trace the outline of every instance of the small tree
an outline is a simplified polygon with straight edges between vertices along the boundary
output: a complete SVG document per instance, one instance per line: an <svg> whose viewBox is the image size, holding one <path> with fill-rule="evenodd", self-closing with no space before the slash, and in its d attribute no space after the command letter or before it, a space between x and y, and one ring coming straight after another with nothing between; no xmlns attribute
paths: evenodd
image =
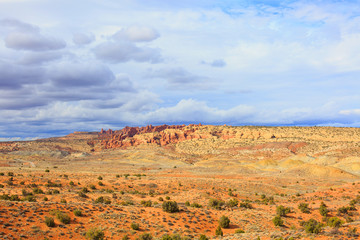
<svg viewBox="0 0 360 240"><path fill-rule="evenodd" d="M329 226L334 228L338 228L341 227L342 223L343 225L343 221L341 221L338 217L332 217L328 219L327 224Z"/></svg>
<svg viewBox="0 0 360 240"><path fill-rule="evenodd" d="M310 213L310 211L309 204L305 203L300 203L298 206L299 209L304 213Z"/></svg>
<svg viewBox="0 0 360 240"><path fill-rule="evenodd" d="M219 226L223 228L229 228L230 224L230 219L226 216L222 216L219 220Z"/></svg>

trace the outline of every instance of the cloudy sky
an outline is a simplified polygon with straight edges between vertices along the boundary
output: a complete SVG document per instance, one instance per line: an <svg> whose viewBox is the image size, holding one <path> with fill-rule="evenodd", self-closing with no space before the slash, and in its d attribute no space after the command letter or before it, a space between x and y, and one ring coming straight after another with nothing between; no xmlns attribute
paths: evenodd
<svg viewBox="0 0 360 240"><path fill-rule="evenodd" d="M125 126L189 123L245 125L320 125L360 127L360 1L354 0L300 1L250 0L81 0L0 0L0 141L64 135L76 130L89 131L98 131L102 128L120 129Z"/></svg>

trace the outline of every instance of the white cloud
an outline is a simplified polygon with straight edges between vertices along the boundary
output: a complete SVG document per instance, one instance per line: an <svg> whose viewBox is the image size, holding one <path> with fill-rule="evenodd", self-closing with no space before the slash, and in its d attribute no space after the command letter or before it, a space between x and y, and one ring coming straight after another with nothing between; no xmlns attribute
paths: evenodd
<svg viewBox="0 0 360 240"><path fill-rule="evenodd" d="M113 37L115 40L119 40L122 41L126 40L134 42L147 42L152 41L156 39L160 36L158 32L153 29L149 27L139 26L129 26L131 27L124 28L114 34Z"/></svg>

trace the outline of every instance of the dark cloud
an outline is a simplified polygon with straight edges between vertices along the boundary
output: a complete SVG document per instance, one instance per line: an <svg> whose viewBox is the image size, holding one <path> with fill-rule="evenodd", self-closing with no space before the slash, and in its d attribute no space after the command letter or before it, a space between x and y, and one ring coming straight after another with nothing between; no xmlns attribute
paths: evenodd
<svg viewBox="0 0 360 240"><path fill-rule="evenodd" d="M44 80L44 69L39 67L36 68L32 67L19 66L5 62L0 62L0 89L16 89L21 88L24 84L30 85L42 83Z"/></svg>
<svg viewBox="0 0 360 240"><path fill-rule="evenodd" d="M208 65L214 67L221 68L226 66L226 62L222 59L215 59L217 60L213 60L212 62L201 61L202 64Z"/></svg>
<svg viewBox="0 0 360 240"><path fill-rule="evenodd" d="M38 33L18 32L12 32L6 36L5 39L5 43L6 47L17 50L41 51L43 51L56 50L65 48L66 44L64 40L51 37L44 36Z"/></svg>
<svg viewBox="0 0 360 240"><path fill-rule="evenodd" d="M130 61L143 62L158 63L162 61L162 58L159 49L150 48L146 47L138 47L134 44L130 42L121 41L119 42L110 42L104 43L98 46L93 50L97 58L111 63L118 63Z"/></svg>
<svg viewBox="0 0 360 240"><path fill-rule="evenodd" d="M59 87L81 87L102 86L107 85L116 78L113 73L107 66L99 64L93 63L94 64L63 63L58 65L49 71L49 77L54 86Z"/></svg>
<svg viewBox="0 0 360 240"><path fill-rule="evenodd" d="M73 42L78 45L85 45L89 44L95 40L95 36L93 34L77 33L73 35Z"/></svg>
<svg viewBox="0 0 360 240"><path fill-rule="evenodd" d="M160 36L158 32L155 30L151 28L147 27L135 26L130 26L132 27L124 28L117 32L113 35L113 39L123 41L123 40L127 41L138 42L147 42L152 41L156 39Z"/></svg>
<svg viewBox="0 0 360 240"><path fill-rule="evenodd" d="M34 52L36 53L32 52L30 53L26 53L23 57L19 62L20 64L29 65L40 65L44 63L50 62L61 59L63 57L63 53L59 52L40 52L42 53Z"/></svg>

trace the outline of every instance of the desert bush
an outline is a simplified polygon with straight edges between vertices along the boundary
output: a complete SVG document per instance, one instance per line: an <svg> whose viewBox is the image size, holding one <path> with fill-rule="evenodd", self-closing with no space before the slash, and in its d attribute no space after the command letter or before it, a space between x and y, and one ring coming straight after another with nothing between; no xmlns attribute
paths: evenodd
<svg viewBox="0 0 360 240"><path fill-rule="evenodd" d="M36 197L32 195L29 195L25 197L24 196L23 201L33 202L36 202Z"/></svg>
<svg viewBox="0 0 360 240"><path fill-rule="evenodd" d="M90 192L89 191L87 187L83 187L81 191L81 192L86 193Z"/></svg>
<svg viewBox="0 0 360 240"><path fill-rule="evenodd" d="M200 235L199 240L208 240L208 239L205 235L201 234L203 235Z"/></svg>
<svg viewBox="0 0 360 240"><path fill-rule="evenodd" d="M291 212L290 208L289 207L285 207L282 205L278 205L280 206L277 206L276 210L276 214L281 217L285 217L287 214Z"/></svg>
<svg viewBox="0 0 360 240"><path fill-rule="evenodd" d="M111 199L110 201L109 197L105 197L102 196L98 197L95 201L95 203L99 203L110 204L111 203Z"/></svg>
<svg viewBox="0 0 360 240"><path fill-rule="evenodd" d="M301 212L306 213L310 213L310 211L309 204L305 203L301 203L298 205L298 209L302 210L301 211Z"/></svg>
<svg viewBox="0 0 360 240"><path fill-rule="evenodd" d="M327 207L324 202L321 202L320 206L319 211L322 216L326 217L328 213L328 211Z"/></svg>
<svg viewBox="0 0 360 240"><path fill-rule="evenodd" d="M74 211L74 215L77 216L82 216L83 215L81 210L79 209L75 209Z"/></svg>
<svg viewBox="0 0 360 240"><path fill-rule="evenodd" d="M251 209L254 207L247 201L243 201L245 202L241 202L240 205L241 208Z"/></svg>
<svg viewBox="0 0 360 240"><path fill-rule="evenodd" d="M190 206L190 202L188 201L186 201L185 204L185 206Z"/></svg>
<svg viewBox="0 0 360 240"><path fill-rule="evenodd" d="M226 206L229 207L236 207L239 203L240 202L236 199L230 199L230 200L226 202Z"/></svg>
<svg viewBox="0 0 360 240"><path fill-rule="evenodd" d="M341 227L341 226L343 223L344 222L337 217L332 217L327 220L327 225L331 227L337 228Z"/></svg>
<svg viewBox="0 0 360 240"><path fill-rule="evenodd" d="M189 205L192 207L197 208L202 208L203 206L197 203L193 203Z"/></svg>
<svg viewBox="0 0 360 240"><path fill-rule="evenodd" d="M133 223L135 222L131 223L131 226L130 227L134 230L139 230L140 228L138 223Z"/></svg>
<svg viewBox="0 0 360 240"><path fill-rule="evenodd" d="M65 213L64 213L60 211L55 211L55 214L58 220L59 219L62 223L67 224L69 224L71 220L70 216Z"/></svg>
<svg viewBox="0 0 360 240"><path fill-rule="evenodd" d="M48 169L46 169L45 172L50 172L50 170Z"/></svg>
<svg viewBox="0 0 360 240"><path fill-rule="evenodd" d="M98 180L103 180L103 178L104 177L100 176L99 175Z"/></svg>
<svg viewBox="0 0 360 240"><path fill-rule="evenodd" d="M230 219L226 216L222 216L219 220L219 226L223 228L228 228L230 225Z"/></svg>
<svg viewBox="0 0 360 240"><path fill-rule="evenodd" d="M209 201L209 206L212 208L219 210L221 210L222 206L225 204L224 201L216 199L211 198Z"/></svg>
<svg viewBox="0 0 360 240"><path fill-rule="evenodd" d="M218 236L223 236L223 232L220 226L218 226L215 231L215 235Z"/></svg>
<svg viewBox="0 0 360 240"><path fill-rule="evenodd" d="M176 201L165 201L164 203L163 201L162 207L163 211L171 213L176 212L180 211L179 210L178 206Z"/></svg>
<svg viewBox="0 0 360 240"><path fill-rule="evenodd" d="M22 195L24 196L33 195L33 193L29 192L26 191L26 189L22 189Z"/></svg>
<svg viewBox="0 0 360 240"><path fill-rule="evenodd" d="M276 216L272 219L273 224L276 226L283 226L284 223L281 217L281 216L278 215Z"/></svg>
<svg viewBox="0 0 360 240"><path fill-rule="evenodd" d="M100 180L98 183L99 186L104 186L104 185Z"/></svg>
<svg viewBox="0 0 360 240"><path fill-rule="evenodd" d="M35 188L33 188L33 193L36 194L44 194L43 190L37 187Z"/></svg>
<svg viewBox="0 0 360 240"><path fill-rule="evenodd" d="M163 201L165 200L161 197L159 197L158 199L159 201Z"/></svg>
<svg viewBox="0 0 360 240"><path fill-rule="evenodd" d="M170 197L168 196L165 197L166 200L170 200Z"/></svg>
<svg viewBox="0 0 360 240"><path fill-rule="evenodd" d="M70 181L69 184L70 186L74 186L76 184L72 181Z"/></svg>
<svg viewBox="0 0 360 240"><path fill-rule="evenodd" d="M14 173L12 172L8 172L7 175L10 176L14 176Z"/></svg>
<svg viewBox="0 0 360 240"><path fill-rule="evenodd" d="M145 207L151 207L152 205L152 201L150 200L147 201L143 200L142 199L141 204Z"/></svg>
<svg viewBox="0 0 360 240"><path fill-rule="evenodd" d="M55 224L54 219L55 218L51 217L46 216L45 219L45 224L49 227L55 227Z"/></svg>
<svg viewBox="0 0 360 240"><path fill-rule="evenodd" d="M245 233L245 231L241 229L237 229L236 231L235 229L235 234L238 234Z"/></svg>
<svg viewBox="0 0 360 240"><path fill-rule="evenodd" d="M45 196L43 199L44 201L48 201L49 199Z"/></svg>
<svg viewBox="0 0 360 240"><path fill-rule="evenodd" d="M138 237L137 240L152 240L153 238L151 234L149 233L144 233Z"/></svg>
<svg viewBox="0 0 360 240"><path fill-rule="evenodd" d="M347 207L343 206L343 207L338 208L337 213L337 215L342 215L350 213L349 212L349 207Z"/></svg>
<svg viewBox="0 0 360 240"><path fill-rule="evenodd" d="M90 186L89 184L89 188L93 190L97 190L96 189L95 185L91 184Z"/></svg>
<svg viewBox="0 0 360 240"><path fill-rule="evenodd" d="M322 227L321 223L320 223L314 219L309 219L308 221L304 221L299 225L303 226L307 234L308 233L313 233L317 234L321 232L322 228Z"/></svg>
<svg viewBox="0 0 360 240"><path fill-rule="evenodd" d="M357 228L353 227L355 228L350 227L347 232L346 235L351 238L354 238L359 236L359 234L357 234Z"/></svg>
<svg viewBox="0 0 360 240"><path fill-rule="evenodd" d="M62 199L61 198L60 203L66 204L67 203L66 199Z"/></svg>
<svg viewBox="0 0 360 240"><path fill-rule="evenodd" d="M63 186L59 183L60 184L54 183L50 180L48 180L48 182L44 185L47 187L60 187Z"/></svg>
<svg viewBox="0 0 360 240"><path fill-rule="evenodd" d="M102 229L96 228L93 228L89 229L86 233L86 238L90 239L91 240L103 240L105 236L105 235Z"/></svg>
<svg viewBox="0 0 360 240"><path fill-rule="evenodd" d="M79 197L85 198L89 197L83 192L82 191L78 192Z"/></svg>

